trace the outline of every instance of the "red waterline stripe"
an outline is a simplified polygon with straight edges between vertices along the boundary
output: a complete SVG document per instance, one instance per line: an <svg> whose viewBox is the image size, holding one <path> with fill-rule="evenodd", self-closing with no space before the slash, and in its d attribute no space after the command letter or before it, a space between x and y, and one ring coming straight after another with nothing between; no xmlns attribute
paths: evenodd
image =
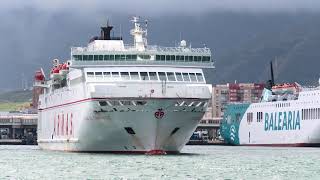
<svg viewBox="0 0 320 180"><path fill-rule="evenodd" d="M145 154L149 152L150 151L79 151L65 150L65 152L69 152L84 153L103 153L118 154ZM165 151L167 155L168 154L180 154L180 152L176 151Z"/></svg>
<svg viewBox="0 0 320 180"><path fill-rule="evenodd" d="M40 108L37 110L41 111L50 109L63 106L79 103L87 101L102 100L147 100L158 99L162 99L166 100L173 99L186 100L184 99L191 100L206 100L208 99L194 98L158 98L152 97L154 98L143 98L145 99L137 98L121 98L123 99L119 98L88 98L80 100L67 103L62 104L49 107L45 108Z"/></svg>
<svg viewBox="0 0 320 180"><path fill-rule="evenodd" d="M293 143L291 144L244 144L241 146L261 146L276 147L320 147L320 143Z"/></svg>

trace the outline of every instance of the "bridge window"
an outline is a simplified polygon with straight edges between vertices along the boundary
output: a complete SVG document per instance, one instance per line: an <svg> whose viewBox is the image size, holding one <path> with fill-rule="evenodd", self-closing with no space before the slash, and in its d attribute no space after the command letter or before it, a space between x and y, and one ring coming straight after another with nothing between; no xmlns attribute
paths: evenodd
<svg viewBox="0 0 320 180"><path fill-rule="evenodd" d="M149 72L149 74L150 80L154 80L157 81L158 80L157 73L155 72Z"/></svg>
<svg viewBox="0 0 320 180"><path fill-rule="evenodd" d="M189 73L183 73L183 80L186 81L190 82L190 78L188 74Z"/></svg>
<svg viewBox="0 0 320 180"><path fill-rule="evenodd" d="M198 82L204 82L204 77L203 79L202 73L196 73L197 78Z"/></svg>
<svg viewBox="0 0 320 180"><path fill-rule="evenodd" d="M159 75L159 79L162 81L167 81L165 72L159 72L158 75Z"/></svg>
<svg viewBox="0 0 320 180"><path fill-rule="evenodd" d="M103 61L103 55L99 55L99 61Z"/></svg>
<svg viewBox="0 0 320 180"><path fill-rule="evenodd" d="M109 72L103 72L103 76L105 80L111 80L111 73Z"/></svg>
<svg viewBox="0 0 320 180"><path fill-rule="evenodd" d="M196 76L195 73L189 73L191 81L193 82L197 82Z"/></svg>
<svg viewBox="0 0 320 180"><path fill-rule="evenodd" d="M94 72L87 72L87 77L92 78L94 77Z"/></svg>
<svg viewBox="0 0 320 180"><path fill-rule="evenodd" d="M121 72L120 75L121 73L121 78L124 80L130 80L130 77L128 72Z"/></svg>
<svg viewBox="0 0 320 180"><path fill-rule="evenodd" d="M93 59L93 55L89 55L88 57L88 61L92 61Z"/></svg>
<svg viewBox="0 0 320 180"><path fill-rule="evenodd" d="M118 61L120 60L120 55L115 55L115 60Z"/></svg>
<svg viewBox="0 0 320 180"><path fill-rule="evenodd" d="M123 60L127 59L126 58L126 55L120 55L120 59Z"/></svg>
<svg viewBox="0 0 320 180"><path fill-rule="evenodd" d="M103 77L102 72L95 72L95 77L98 79L102 79Z"/></svg>
<svg viewBox="0 0 320 180"><path fill-rule="evenodd" d="M149 80L148 73L146 72L140 72L141 79L146 81Z"/></svg>
<svg viewBox="0 0 320 180"><path fill-rule="evenodd" d="M170 56L171 57L170 55L166 55L166 61L170 61L171 60Z"/></svg>
<svg viewBox="0 0 320 180"><path fill-rule="evenodd" d="M173 72L167 72L168 81L176 81L175 77Z"/></svg>
<svg viewBox="0 0 320 180"><path fill-rule="evenodd" d="M99 56L98 55L94 55L94 61L98 61L99 60Z"/></svg>
<svg viewBox="0 0 320 180"><path fill-rule="evenodd" d="M112 75L112 79L115 80L120 80L120 77L119 72L113 72L111 73Z"/></svg>
<svg viewBox="0 0 320 180"><path fill-rule="evenodd" d="M131 80L140 80L140 78L138 72L130 72Z"/></svg>
<svg viewBox="0 0 320 180"><path fill-rule="evenodd" d="M182 74L179 72L174 73L176 74L177 81L183 81Z"/></svg>

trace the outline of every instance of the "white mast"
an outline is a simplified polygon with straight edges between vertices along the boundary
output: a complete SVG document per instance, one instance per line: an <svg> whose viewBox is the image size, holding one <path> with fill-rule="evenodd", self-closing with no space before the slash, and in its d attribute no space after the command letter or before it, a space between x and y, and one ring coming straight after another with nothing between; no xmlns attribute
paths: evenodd
<svg viewBox="0 0 320 180"><path fill-rule="evenodd" d="M139 17L133 17L133 20L131 20L134 24L134 29L131 30L130 33L134 38L134 44L135 48L139 51L145 51L147 44L147 39L143 36L147 34L147 30L142 29L141 25L140 24Z"/></svg>

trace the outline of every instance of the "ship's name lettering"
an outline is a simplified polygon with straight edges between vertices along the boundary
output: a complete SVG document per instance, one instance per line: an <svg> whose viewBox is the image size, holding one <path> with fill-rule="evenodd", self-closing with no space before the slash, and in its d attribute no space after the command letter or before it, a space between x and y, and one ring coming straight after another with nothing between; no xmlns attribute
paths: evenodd
<svg viewBox="0 0 320 180"><path fill-rule="evenodd" d="M299 111L286 111L284 112L278 112L264 113L264 130L267 131L286 130L300 130L301 126L300 121L301 120Z"/></svg>

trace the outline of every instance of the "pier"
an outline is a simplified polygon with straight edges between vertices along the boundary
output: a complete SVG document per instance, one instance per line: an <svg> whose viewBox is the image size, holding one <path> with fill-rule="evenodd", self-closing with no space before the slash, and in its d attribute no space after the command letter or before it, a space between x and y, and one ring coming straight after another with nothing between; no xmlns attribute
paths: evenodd
<svg viewBox="0 0 320 180"><path fill-rule="evenodd" d="M11 144L15 145L22 144L36 144L37 134L37 114L26 113L20 112L0 112L0 144Z"/></svg>

